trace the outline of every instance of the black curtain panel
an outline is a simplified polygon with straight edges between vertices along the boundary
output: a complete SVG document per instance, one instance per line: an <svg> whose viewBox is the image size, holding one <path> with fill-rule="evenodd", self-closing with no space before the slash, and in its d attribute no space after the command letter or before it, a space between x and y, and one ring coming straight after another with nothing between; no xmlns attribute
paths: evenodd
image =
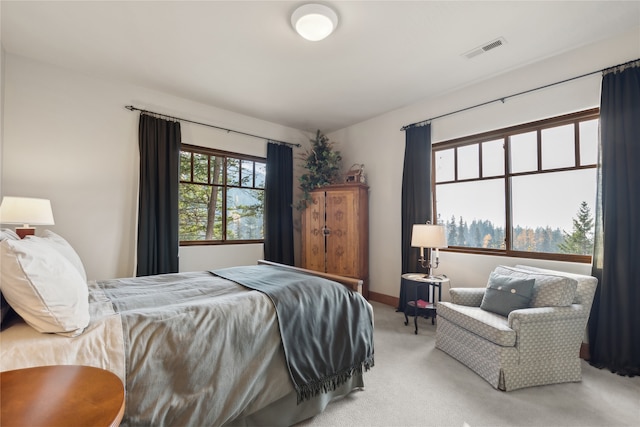
<svg viewBox="0 0 640 427"><path fill-rule="evenodd" d="M640 165L640 60L614 68L604 71L602 84L600 114L600 166L599 170L593 274L599 281L589 322L590 363L595 366L609 369L619 375L640 375Z"/></svg>
<svg viewBox="0 0 640 427"><path fill-rule="evenodd" d="M178 208L179 188L179 161L181 138L180 123L161 119L141 113L139 127L140 170L137 257L137 276L143 276L178 272L179 228Z"/></svg>
<svg viewBox="0 0 640 427"><path fill-rule="evenodd" d="M414 126L406 129L406 141L403 172L402 189L402 273L417 272L423 271L418 262L419 254L419 248L411 248L411 237L413 225L419 223L423 224L431 220L432 211L431 188L431 124L421 126Z"/></svg>
<svg viewBox="0 0 640 427"><path fill-rule="evenodd" d="M264 256L267 260L290 265L294 264L292 203L293 199L293 159L291 147L269 142L267 149L266 178L265 185Z"/></svg>

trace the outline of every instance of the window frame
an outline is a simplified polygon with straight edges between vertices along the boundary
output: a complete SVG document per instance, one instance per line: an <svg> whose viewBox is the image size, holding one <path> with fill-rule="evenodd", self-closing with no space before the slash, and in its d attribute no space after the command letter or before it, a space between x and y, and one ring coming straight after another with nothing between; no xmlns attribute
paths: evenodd
<svg viewBox="0 0 640 427"><path fill-rule="evenodd" d="M247 244L259 244L264 243L264 239L255 239L227 240L227 188L239 188L264 191L266 187L255 187L256 182L256 162L265 164L265 179L266 177L266 158L258 156L244 154L200 146L182 143L180 149L180 157L183 152L187 152L204 155L208 156L209 167L207 168L208 180L207 184L193 181L194 173L193 154L191 165L190 181L182 180L180 173L179 187L183 184L189 184L206 185L210 187L214 186L211 182L211 173L210 156L224 157L224 164L222 174L222 179L223 183L217 185L222 188L222 240L179 240L179 246L205 246ZM239 160L238 175L239 185L231 185L227 184L227 158L231 158ZM253 168L252 186L242 186L242 160L254 161Z"/></svg>
<svg viewBox="0 0 640 427"><path fill-rule="evenodd" d="M488 255L585 263L591 263L592 255L583 255L520 251L512 249L512 203L511 190L513 177L597 168L597 163L585 165L581 164L579 127L581 122L600 118L599 108L592 108L587 110L477 134L432 144L432 165L431 180L432 202L434 213L434 218L438 218L437 203L437 185L446 184L500 179L504 180L505 196L505 249L450 246L443 250L452 252ZM542 169L542 130L570 124L574 125L574 146L575 162L574 166L549 169ZM510 141L508 137L534 131L536 132L537 142L537 167L535 171L518 172L512 173L510 167ZM483 176L482 143L503 139L504 155L504 175ZM478 178L458 179L458 148L472 145L478 145ZM436 156L438 152L453 148L454 176L453 180L444 181L436 183Z"/></svg>

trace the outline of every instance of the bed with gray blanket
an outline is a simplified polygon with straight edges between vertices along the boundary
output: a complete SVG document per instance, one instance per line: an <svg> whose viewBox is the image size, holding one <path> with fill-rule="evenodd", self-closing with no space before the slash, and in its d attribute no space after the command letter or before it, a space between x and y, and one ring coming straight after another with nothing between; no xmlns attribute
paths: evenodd
<svg viewBox="0 0 640 427"><path fill-rule="evenodd" d="M331 400L363 386L362 373L373 366L373 321L371 307L359 294L338 283L280 266L259 265L219 270L111 280L90 283L91 325L77 339L53 335L28 338L20 344L13 344L13 338L22 334L2 332L2 357L12 358L21 367L35 363L23 361L27 354L38 354L36 364L86 364L112 370L122 378L126 388L126 406L123 426L290 425L321 412Z"/></svg>

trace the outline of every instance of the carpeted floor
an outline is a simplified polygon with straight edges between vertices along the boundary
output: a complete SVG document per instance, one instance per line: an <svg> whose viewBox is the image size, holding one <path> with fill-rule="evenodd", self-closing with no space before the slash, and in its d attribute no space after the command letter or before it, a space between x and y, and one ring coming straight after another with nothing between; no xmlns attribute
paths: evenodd
<svg viewBox="0 0 640 427"><path fill-rule="evenodd" d="M506 393L494 389L480 377L460 363L435 347L435 327L428 319L419 319L419 333L414 336L413 319L405 327L403 314L395 312L394 308L374 302L375 322L375 367L364 375L365 388L329 405L323 413L298 425L301 426L501 426L640 426L640 377L623 377L591 367L587 362L583 362L583 382L569 383L522 389Z"/></svg>

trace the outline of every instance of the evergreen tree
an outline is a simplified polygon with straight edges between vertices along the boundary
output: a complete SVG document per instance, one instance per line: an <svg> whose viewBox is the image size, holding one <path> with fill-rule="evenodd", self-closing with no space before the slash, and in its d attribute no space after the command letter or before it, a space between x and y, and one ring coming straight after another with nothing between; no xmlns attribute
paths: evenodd
<svg viewBox="0 0 640 427"><path fill-rule="evenodd" d="M469 230L469 235L471 239L470 246L475 247L483 247L483 243L484 233L482 232L483 224L474 219L471 224Z"/></svg>
<svg viewBox="0 0 640 427"><path fill-rule="evenodd" d="M544 228L538 228L537 231L538 236L536 238L539 243L539 251L547 253L551 253L555 252L553 243L553 231L548 225Z"/></svg>
<svg viewBox="0 0 640 427"><path fill-rule="evenodd" d="M505 236L505 232L504 227L500 227L494 228L492 223L488 222L491 226L492 237L489 248L500 249L505 249L506 247Z"/></svg>
<svg viewBox="0 0 640 427"><path fill-rule="evenodd" d="M457 244L457 229L455 217L456 216L452 215L450 220L447 224L448 237L447 238L448 244L454 246Z"/></svg>
<svg viewBox="0 0 640 427"><path fill-rule="evenodd" d="M459 221L457 237L456 245L459 246L467 246L466 241L466 235L468 234L467 229L467 224L464 222L462 217L460 217Z"/></svg>
<svg viewBox="0 0 640 427"><path fill-rule="evenodd" d="M216 217L221 215L221 205L219 209L217 204L222 203L218 196L219 190L218 185L222 183L223 169L223 158L217 156L211 159L213 164L212 177L212 182L214 185L211 189L208 205L208 212L205 236L205 240L214 240L216 224ZM221 234L221 225L220 223L218 232Z"/></svg>
<svg viewBox="0 0 640 427"><path fill-rule="evenodd" d="M584 200L580 206L577 216L573 220L573 229L571 233L564 232L564 240L558 245L558 249L563 253L588 255L592 253L594 241L594 220L591 214L589 207Z"/></svg>

